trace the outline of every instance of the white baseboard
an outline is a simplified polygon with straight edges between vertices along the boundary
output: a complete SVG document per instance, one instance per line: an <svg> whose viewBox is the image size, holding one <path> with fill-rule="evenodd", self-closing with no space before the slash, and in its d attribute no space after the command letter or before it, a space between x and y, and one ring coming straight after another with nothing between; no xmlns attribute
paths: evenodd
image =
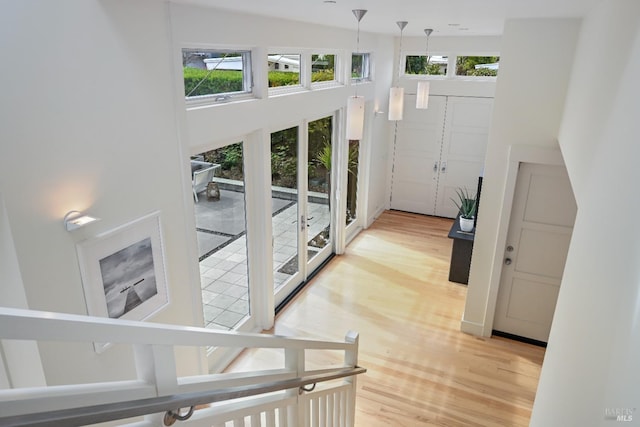
<svg viewBox="0 0 640 427"><path fill-rule="evenodd" d="M366 228L370 227L377 218L385 211L385 207L383 206L381 206L373 215L368 218L366 224L365 228Z"/></svg>
<svg viewBox="0 0 640 427"><path fill-rule="evenodd" d="M491 336L491 330L487 335L483 324L462 320L460 328L462 332L477 336L487 336L485 337Z"/></svg>

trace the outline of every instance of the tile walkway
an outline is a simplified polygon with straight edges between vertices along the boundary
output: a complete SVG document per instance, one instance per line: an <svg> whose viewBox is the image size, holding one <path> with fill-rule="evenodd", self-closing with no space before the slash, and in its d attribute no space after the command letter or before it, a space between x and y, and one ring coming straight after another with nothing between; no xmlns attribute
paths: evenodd
<svg viewBox="0 0 640 427"><path fill-rule="evenodd" d="M196 221L200 259L200 269L205 326L212 329L231 330L249 314L249 302L246 239L244 221L244 194L221 189L221 200L217 202L208 201L202 196L196 206ZM280 271L297 253L297 234L298 222L297 203L273 197L274 271L274 288L281 286L291 275ZM329 223L329 212L328 205L319 203L309 203L308 230L309 240L321 232Z"/></svg>

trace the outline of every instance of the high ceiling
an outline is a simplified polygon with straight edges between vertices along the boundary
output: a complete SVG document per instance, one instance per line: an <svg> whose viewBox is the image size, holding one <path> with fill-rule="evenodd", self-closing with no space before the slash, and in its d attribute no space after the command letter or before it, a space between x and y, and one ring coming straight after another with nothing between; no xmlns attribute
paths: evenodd
<svg viewBox="0 0 640 427"><path fill-rule="evenodd" d="M422 36L424 28L434 28L433 36L490 35L501 35L506 18L583 17L598 0L171 0L177 3L187 3L274 17L351 29L356 27L356 20L350 10L355 9L367 9L368 13L361 21L361 31L388 34L398 34L399 30L395 21L409 21L404 33L408 36Z"/></svg>

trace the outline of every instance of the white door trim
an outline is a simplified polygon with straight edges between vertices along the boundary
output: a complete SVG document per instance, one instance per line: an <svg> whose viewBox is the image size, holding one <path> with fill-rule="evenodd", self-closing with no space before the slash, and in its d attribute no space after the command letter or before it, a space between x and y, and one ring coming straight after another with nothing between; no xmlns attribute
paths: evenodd
<svg viewBox="0 0 640 427"><path fill-rule="evenodd" d="M521 145L511 145L509 149L505 183L505 189L501 206L498 232L492 262L486 308L481 331L476 330L478 325L463 320L462 329L467 332L481 332L482 336L491 336L493 328L494 318L502 271L503 254L507 239L518 171L520 163L531 163L547 165L566 166L561 151L557 148L551 148Z"/></svg>

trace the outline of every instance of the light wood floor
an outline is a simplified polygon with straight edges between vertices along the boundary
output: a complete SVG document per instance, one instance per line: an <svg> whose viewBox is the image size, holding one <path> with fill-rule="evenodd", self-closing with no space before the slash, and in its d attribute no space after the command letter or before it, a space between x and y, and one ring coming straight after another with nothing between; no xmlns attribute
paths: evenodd
<svg viewBox="0 0 640 427"><path fill-rule="evenodd" d="M447 236L451 220L387 211L369 229L362 232L349 246L345 255L335 258L277 318L273 333L341 340L350 328L360 333L360 365L369 370L358 378L356 425L365 427L386 426L524 426L528 425L545 349L501 338L484 339L464 334L459 330L466 294L466 286L447 281L451 243ZM267 367L279 357L273 350L248 350L228 369L232 371ZM308 363L330 361L331 355L307 354Z"/></svg>

